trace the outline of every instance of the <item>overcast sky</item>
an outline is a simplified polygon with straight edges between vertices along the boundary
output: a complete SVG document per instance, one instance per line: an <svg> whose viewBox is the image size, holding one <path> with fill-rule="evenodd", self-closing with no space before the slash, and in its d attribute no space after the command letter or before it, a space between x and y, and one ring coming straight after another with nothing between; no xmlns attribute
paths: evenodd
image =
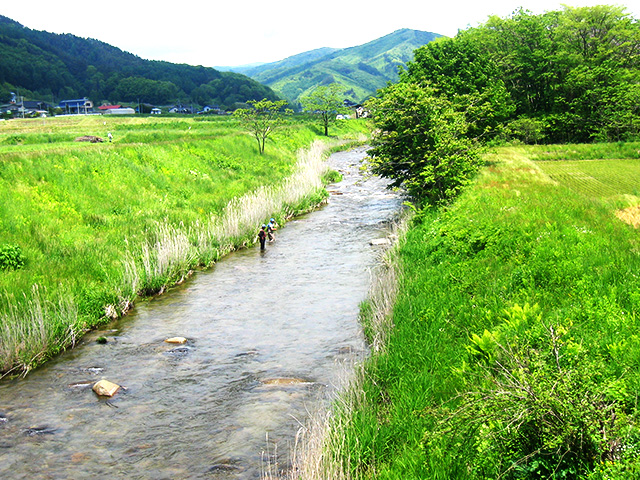
<svg viewBox="0 0 640 480"><path fill-rule="evenodd" d="M357 0L322 0L318 2L302 2L298 0L275 0L267 1L245 0L190 0L174 1L106 0L102 2L86 0L1 0L0 13L32 29L98 39L143 58L195 65L214 66L232 66L280 60L295 54L322 47L344 48L363 44L402 28L427 31L452 36L459 30L485 22L490 15L506 16L521 6L536 14L561 8L563 3L574 7L607 4L624 6L633 17L640 18L640 0L628 0L624 2L580 0L569 1L539 0L395 0L380 2Z"/></svg>

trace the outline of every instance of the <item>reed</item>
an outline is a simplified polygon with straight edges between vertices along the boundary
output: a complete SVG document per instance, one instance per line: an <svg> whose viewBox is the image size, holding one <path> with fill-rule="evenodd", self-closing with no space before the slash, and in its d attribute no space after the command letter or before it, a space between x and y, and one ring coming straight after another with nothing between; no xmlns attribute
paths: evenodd
<svg viewBox="0 0 640 480"><path fill-rule="evenodd" d="M393 326L393 309L398 291L399 276L398 249L402 247L407 229L413 212L407 210L399 221L392 224L389 238L393 241L394 248L386 252L379 267L374 270L367 300L361 305L361 321L372 352L376 354L383 352L387 343L388 335Z"/></svg>
<svg viewBox="0 0 640 480"><path fill-rule="evenodd" d="M321 179L327 168L324 162L327 146L319 141L315 141L308 149L299 151L298 156L298 162L294 173L277 186L262 186L250 193L233 199L229 202L220 216L212 217L209 226L210 235L216 242L243 238L250 232L254 232L264 220L277 213L286 219L299 212L301 202L313 194L317 194L323 187Z"/></svg>
<svg viewBox="0 0 640 480"><path fill-rule="evenodd" d="M74 346L77 340L84 332L84 327L78 317L76 305L70 295L60 294L56 303L49 301L38 286L34 285L30 296L24 295L23 301L17 301L13 295L5 293L0 296L0 372L5 372L3 376L16 372L26 375L34 365L39 364L42 357L52 352L57 352L70 345Z"/></svg>

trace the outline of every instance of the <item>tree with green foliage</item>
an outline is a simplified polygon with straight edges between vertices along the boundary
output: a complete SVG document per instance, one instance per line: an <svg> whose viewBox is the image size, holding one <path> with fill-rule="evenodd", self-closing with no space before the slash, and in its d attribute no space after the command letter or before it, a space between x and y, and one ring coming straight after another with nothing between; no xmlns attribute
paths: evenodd
<svg viewBox="0 0 640 480"><path fill-rule="evenodd" d="M418 201L433 205L444 203L455 197L478 169L481 163L476 143L467 136L468 124L463 113L457 112L446 98L436 95L434 89L407 82L402 82L381 90L379 96L367 102L367 108L372 112L375 132L371 144L373 148L369 152L374 173L393 179L392 185L405 187Z"/></svg>
<svg viewBox="0 0 640 480"><path fill-rule="evenodd" d="M329 137L329 125L336 120L337 115L346 112L347 110L343 103L344 87L337 83L333 83L327 86L323 85L318 87L305 97L301 98L301 102L303 106L303 111L316 115L320 118L324 129L324 135Z"/></svg>
<svg viewBox="0 0 640 480"><path fill-rule="evenodd" d="M251 107L249 108L235 110L235 114L254 137L258 144L260 154L264 153L266 141L275 130L283 124L284 120L284 115L292 112L289 109L283 110L288 101L283 100L273 101L266 98L258 101L250 100L246 103Z"/></svg>
<svg viewBox="0 0 640 480"><path fill-rule="evenodd" d="M433 85L436 89L433 93L448 98L456 110L464 113L469 126L469 135L475 138L490 138L500 131L502 123L512 115L515 108L497 66L486 52L486 48L469 33L462 32L454 38L442 38L428 44L428 48L416 49L414 62L409 63L408 70L400 76L404 81Z"/></svg>
<svg viewBox="0 0 640 480"><path fill-rule="evenodd" d="M635 138L640 132L638 99L640 80L640 24L629 16L622 7L598 6L576 8L566 7L562 10L536 15L522 9L507 18L491 17L485 25L459 32L454 38L435 41L416 49L414 62L409 64L404 80L429 85L440 95L452 102L457 111L464 111L469 124L469 135L483 139L513 139L529 143L546 142L586 142L596 140L627 140Z"/></svg>

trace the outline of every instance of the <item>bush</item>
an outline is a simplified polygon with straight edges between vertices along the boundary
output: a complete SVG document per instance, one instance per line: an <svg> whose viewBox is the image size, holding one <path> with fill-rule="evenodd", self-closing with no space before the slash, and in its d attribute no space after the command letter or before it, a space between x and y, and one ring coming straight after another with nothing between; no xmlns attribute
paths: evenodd
<svg viewBox="0 0 640 480"><path fill-rule="evenodd" d="M521 307L517 305L504 311L504 321L491 331L485 330L482 336L473 334L467 349L469 357L458 372L467 392L454 400L462 400L453 412L441 409L442 418L437 427L425 433L424 442L428 454L436 455L450 442L449 448L472 441L467 467L480 478L496 476L502 478L580 478L599 464L615 462L629 444L629 432L637 434L628 421L634 410L635 397L621 377L607 375L607 364L613 361L585 343L576 341L571 323L545 320L536 305Z"/></svg>
<svg viewBox="0 0 640 480"><path fill-rule="evenodd" d="M543 121L531 118L522 117L511 121L508 124L508 129L510 132L512 138L519 140L526 144L535 144L544 139L544 135L545 125Z"/></svg>
<svg viewBox="0 0 640 480"><path fill-rule="evenodd" d="M20 247L16 245L8 245L0 245L0 270L4 271L13 270L17 270L24 267L26 258L24 256Z"/></svg>
<svg viewBox="0 0 640 480"><path fill-rule="evenodd" d="M479 155L480 151L476 143L467 136L468 125L462 113L456 112L449 101L436 95L434 90L416 85L399 83L388 87L366 104L374 119L375 131L369 152L373 173L392 179L392 186L404 187L418 202L431 205L446 204L457 196L465 185L469 183L482 162Z"/></svg>
<svg viewBox="0 0 640 480"><path fill-rule="evenodd" d="M337 183L341 181L343 177L340 173L334 170L329 170L323 175L322 180L323 184L328 185L328 184Z"/></svg>

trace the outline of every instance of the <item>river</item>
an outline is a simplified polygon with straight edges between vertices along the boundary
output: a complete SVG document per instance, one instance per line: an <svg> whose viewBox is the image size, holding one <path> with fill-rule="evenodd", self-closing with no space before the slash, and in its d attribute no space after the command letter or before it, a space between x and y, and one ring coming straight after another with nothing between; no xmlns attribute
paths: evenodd
<svg viewBox="0 0 640 480"><path fill-rule="evenodd" d="M399 212L402 198L386 189L386 182L376 177L364 178L359 169L366 149L360 148L331 155L329 165L343 173L344 181L328 187L332 194L327 206L287 223L262 253L257 246L232 253L209 270L196 273L182 285L137 306L129 315L84 337L79 347L64 353L23 378L0 381L0 479L259 479L267 461L285 469L296 432L316 408L327 403L339 382L344 366L367 353L358 318L359 304L366 298L372 269L379 260L382 250L369 241L386 236L388 224ZM111 399L96 396L90 386L104 378L124 387ZM189 341L183 345L165 344L166 337L185 336ZM95 341L101 335L108 339L105 345Z"/></svg>

